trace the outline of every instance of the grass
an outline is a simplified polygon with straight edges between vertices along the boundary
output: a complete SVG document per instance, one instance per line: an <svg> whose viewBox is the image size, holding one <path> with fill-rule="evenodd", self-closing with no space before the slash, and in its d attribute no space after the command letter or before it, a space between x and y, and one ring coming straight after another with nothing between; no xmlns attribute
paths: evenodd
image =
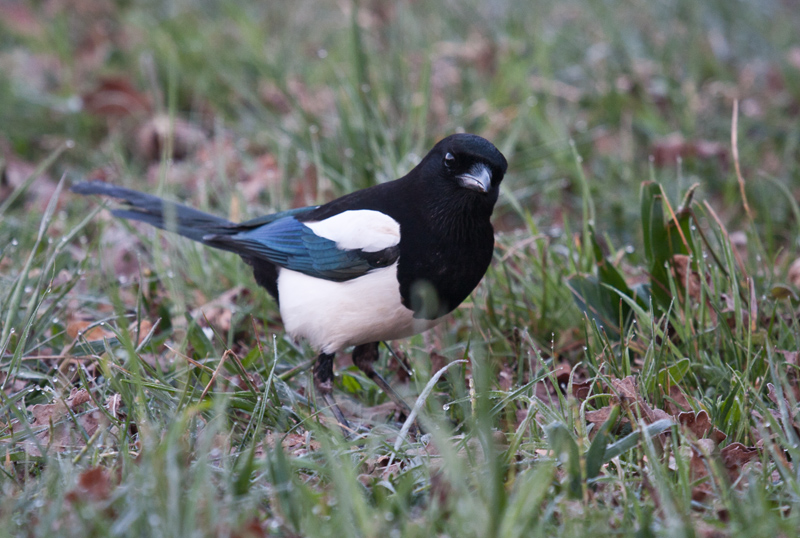
<svg viewBox="0 0 800 538"><path fill-rule="evenodd" d="M0 533L16 536L586 536L795 536L798 528L798 306L796 181L800 172L798 12L779 2L543 2L350 4L309 2L290 8L228 2L107 4L86 0L70 5L2 7L0 49L0 346ZM498 231L495 261L481 285L446 325L391 346L410 361L413 375L403 384L397 363L384 348L381 367L412 403L440 368L455 360L422 404L420 418L427 436L408 436L376 387L345 360L337 364L335 397L364 427L347 440L310 394L309 349L285 338L275 306L237 257L109 218L97 200L81 200L65 191L71 180L98 176L239 219L316 202L404 174L438 138L460 129L487 136L503 151L511 164L494 220ZM738 98L738 153L752 217L744 211L730 146L733 101ZM152 118L169 118L160 132Z"/></svg>

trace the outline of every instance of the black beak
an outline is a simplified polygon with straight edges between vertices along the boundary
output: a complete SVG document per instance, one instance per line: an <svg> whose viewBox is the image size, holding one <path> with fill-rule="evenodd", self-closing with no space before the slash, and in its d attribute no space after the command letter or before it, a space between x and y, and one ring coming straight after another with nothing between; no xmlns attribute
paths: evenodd
<svg viewBox="0 0 800 538"><path fill-rule="evenodd" d="M469 172L457 176L459 182L462 187L484 193L488 192L491 187L491 171L483 164L475 164Z"/></svg>

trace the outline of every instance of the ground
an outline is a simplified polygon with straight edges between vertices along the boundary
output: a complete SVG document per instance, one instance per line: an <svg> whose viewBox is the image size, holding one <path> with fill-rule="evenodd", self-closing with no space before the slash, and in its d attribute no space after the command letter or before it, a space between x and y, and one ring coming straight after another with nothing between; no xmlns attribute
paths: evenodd
<svg viewBox="0 0 800 538"><path fill-rule="evenodd" d="M378 2L110 2L103 0L0 1L0 518L0 529L13 536L588 536L796 536L800 525L798 378L800 279L800 120L800 8L791 1L624 2ZM447 322L427 333L382 347L379 368L419 414L420 433L344 355L337 360L334 396L356 429L346 437L312 391L310 349L286 337L275 305L238 257L113 218L99 201L67 192L73 180L100 179L155 193L237 220L315 203L403 175L439 139L458 130L480 134L500 147L510 164L493 220L497 231L495 260L480 286Z"/></svg>

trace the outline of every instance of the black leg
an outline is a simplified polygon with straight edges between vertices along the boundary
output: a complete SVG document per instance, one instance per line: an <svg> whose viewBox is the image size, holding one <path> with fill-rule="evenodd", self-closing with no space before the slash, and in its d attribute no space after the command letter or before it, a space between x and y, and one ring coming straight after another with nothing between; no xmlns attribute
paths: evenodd
<svg viewBox="0 0 800 538"><path fill-rule="evenodd" d="M400 396L388 383L383 377L374 370L373 365L378 358L378 342L374 342L356 346L353 351L352 357L353 363L384 391L393 402L405 412L406 416L410 415L411 409Z"/></svg>
<svg viewBox="0 0 800 538"><path fill-rule="evenodd" d="M341 426L345 436L347 436L353 431L349 423L345 418L343 413L333 398L332 394L333 386L333 366L334 354L321 353L317 359L313 370L314 384L316 390L324 402L325 406L330 409L334 416Z"/></svg>

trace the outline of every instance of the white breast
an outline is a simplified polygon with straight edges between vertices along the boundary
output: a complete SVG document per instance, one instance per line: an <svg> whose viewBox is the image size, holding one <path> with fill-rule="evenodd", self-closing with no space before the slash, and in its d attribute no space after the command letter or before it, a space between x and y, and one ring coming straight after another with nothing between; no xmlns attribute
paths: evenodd
<svg viewBox="0 0 800 538"><path fill-rule="evenodd" d="M287 332L293 337L307 339L313 348L324 353L333 353L351 345L402 338L423 332L437 324L442 318L431 320L415 319L411 310L402 305L397 276L397 261L391 266L374 270L360 277L344 282L333 282L285 269L280 269L278 279L281 315Z"/></svg>

